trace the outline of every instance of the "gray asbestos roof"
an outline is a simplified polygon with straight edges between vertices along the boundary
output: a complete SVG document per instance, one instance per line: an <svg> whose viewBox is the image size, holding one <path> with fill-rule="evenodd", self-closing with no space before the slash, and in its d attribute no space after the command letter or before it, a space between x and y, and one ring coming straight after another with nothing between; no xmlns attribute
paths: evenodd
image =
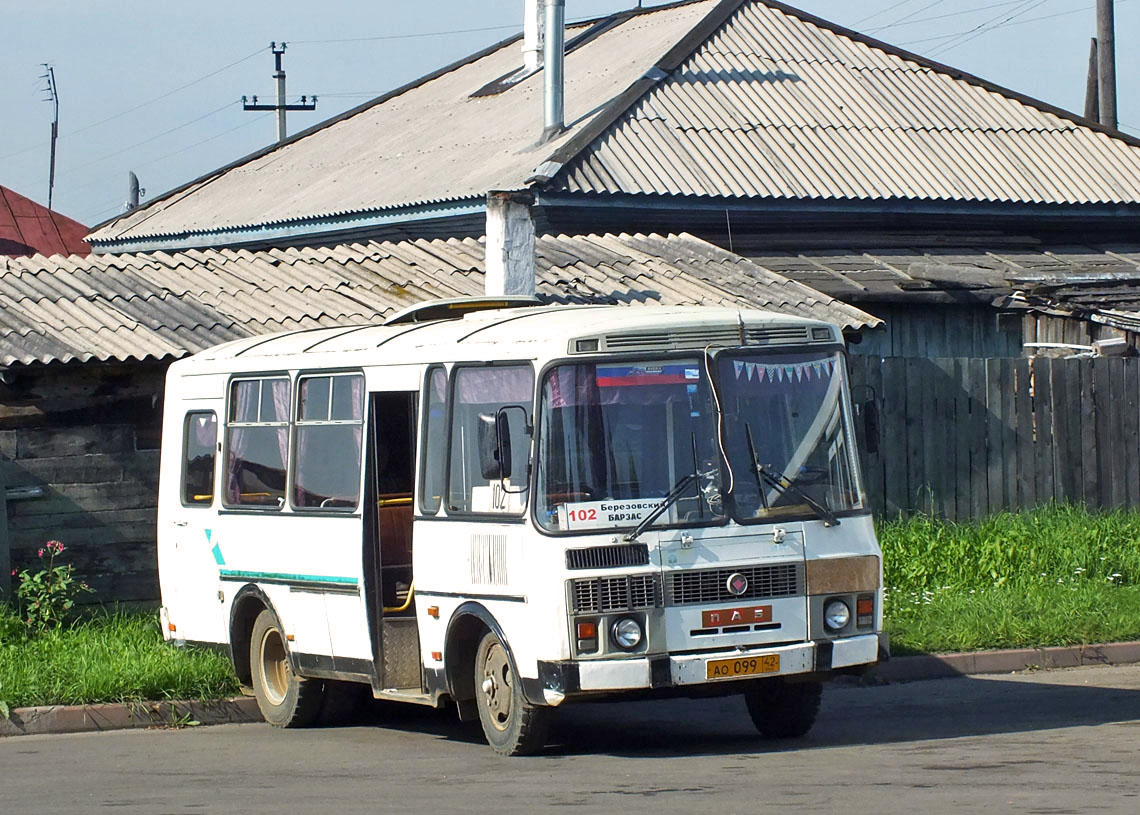
<svg viewBox="0 0 1140 815"><path fill-rule="evenodd" d="M840 242L830 247L781 252L772 250L750 253L752 262L776 275L796 280L820 291L874 309L876 303L981 303L1085 319L1132 331L1140 331L1140 245L1049 245L1026 239L977 239L975 243L947 241L932 246L898 237L892 245L845 247Z"/></svg>
<svg viewBox="0 0 1140 815"><path fill-rule="evenodd" d="M387 315L423 300L484 294L483 241L453 239L409 242L371 242L316 249L208 250L111 255L0 258L0 366L73 361L177 358L229 340L292 329L382 322ZM879 324L878 318L760 268L745 259L688 235L592 235L539 238L537 248L538 297L547 303L584 303L745 306L822 319L851 329Z"/></svg>
<svg viewBox="0 0 1140 815"><path fill-rule="evenodd" d="M541 71L494 95L473 96L481 87L522 67L520 44L515 39L206 177L98 228L90 238L94 244L129 249L129 244L181 240L196 245L221 245L240 230L296 228L310 233L350 227L379 213L436 205L479 207L490 189L605 194L619 193L780 200L919 200L1055 204L1140 203L1140 142L996 86L783 6L760 0L701 0L618 15L608 23L570 27L567 37L586 36L566 57L566 133L548 145L536 145L541 123Z"/></svg>

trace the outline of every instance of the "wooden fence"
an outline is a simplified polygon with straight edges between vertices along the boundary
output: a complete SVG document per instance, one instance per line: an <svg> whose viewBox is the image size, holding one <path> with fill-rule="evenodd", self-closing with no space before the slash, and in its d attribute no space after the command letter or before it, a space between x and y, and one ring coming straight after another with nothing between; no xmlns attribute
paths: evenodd
<svg viewBox="0 0 1140 815"><path fill-rule="evenodd" d="M1140 358L1052 359L1044 358L938 359L851 356L849 362L866 485L874 510L882 516L923 511L958 520L983 516L1004 509L1032 507L1052 500L1078 502L1097 507L1140 507ZM878 449L867 435L864 419L869 401L878 409Z"/></svg>

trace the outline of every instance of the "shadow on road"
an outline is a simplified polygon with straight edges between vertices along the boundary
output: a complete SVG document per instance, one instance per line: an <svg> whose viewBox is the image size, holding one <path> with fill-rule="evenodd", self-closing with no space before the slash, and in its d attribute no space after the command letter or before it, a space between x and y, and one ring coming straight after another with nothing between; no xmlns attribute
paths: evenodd
<svg viewBox="0 0 1140 815"><path fill-rule="evenodd" d="M604 754L627 756L681 756L752 753L908 742L1034 731L1140 720L1140 690L1024 680L1011 681L966 677L867 688L828 686L817 725L805 739L771 742L759 739L740 698L569 704L557 711L547 755ZM370 710L367 724L469 743L483 743L478 723L459 723L453 709L441 711L378 701Z"/></svg>

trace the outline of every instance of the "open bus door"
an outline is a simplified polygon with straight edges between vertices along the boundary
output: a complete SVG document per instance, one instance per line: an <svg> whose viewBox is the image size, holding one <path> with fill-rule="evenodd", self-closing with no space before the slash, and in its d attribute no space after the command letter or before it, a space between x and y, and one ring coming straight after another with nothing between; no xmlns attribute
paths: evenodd
<svg viewBox="0 0 1140 815"><path fill-rule="evenodd" d="M401 690L419 693L422 684L412 565L412 529L414 466L416 442L416 392L397 391L370 394L368 432L368 464L366 478L364 565L366 596L374 663L375 690Z"/></svg>

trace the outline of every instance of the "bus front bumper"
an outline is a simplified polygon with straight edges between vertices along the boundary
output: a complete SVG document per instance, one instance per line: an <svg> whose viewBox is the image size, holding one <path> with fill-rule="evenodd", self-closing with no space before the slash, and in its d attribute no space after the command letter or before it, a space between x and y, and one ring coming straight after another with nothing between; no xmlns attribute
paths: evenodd
<svg viewBox="0 0 1140 815"><path fill-rule="evenodd" d="M879 651L879 638L876 633L823 642L811 642L775 647L764 647L673 656L658 655L636 658L551 662L538 661L539 677L536 684L524 680L529 700L536 704L558 705L569 695L614 692L717 684L722 681L783 676L814 672L823 672L876 663ZM722 679L709 679L709 662L721 660L745 661L772 656L779 656L778 668L758 673L726 676Z"/></svg>

